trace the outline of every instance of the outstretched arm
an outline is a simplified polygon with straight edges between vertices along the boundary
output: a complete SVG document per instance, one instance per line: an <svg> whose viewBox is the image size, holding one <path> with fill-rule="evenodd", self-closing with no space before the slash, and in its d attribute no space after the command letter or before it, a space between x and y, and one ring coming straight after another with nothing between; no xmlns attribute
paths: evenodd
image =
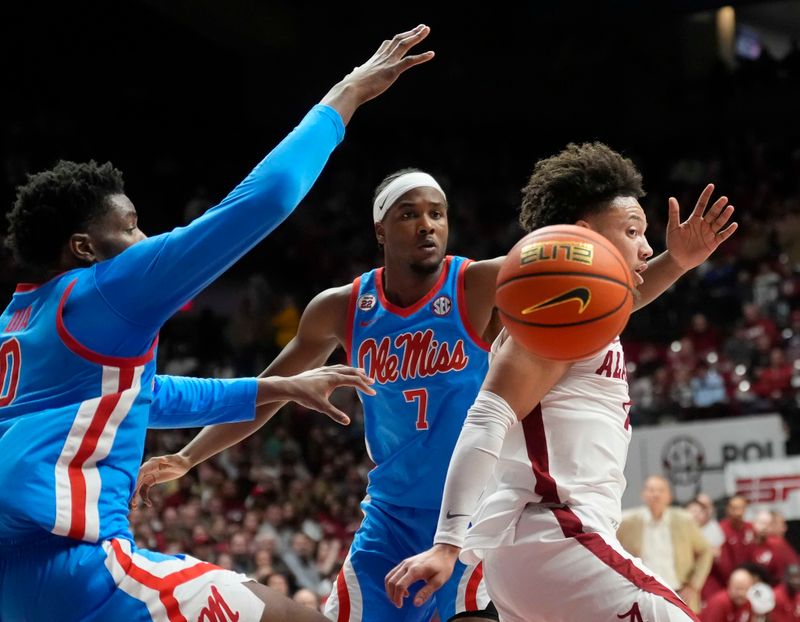
<svg viewBox="0 0 800 622"><path fill-rule="evenodd" d="M666 234L667 250L649 262L644 283L639 287L640 299L635 303L634 310L640 309L656 299L684 274L702 263L726 240L739 228L736 222L728 224L735 208L728 203L727 197L723 196L716 200L706 212L706 208L714 190L714 184L708 184L699 197L694 209L686 221L680 222L680 209L676 198L669 197L669 217Z"/></svg>
<svg viewBox="0 0 800 622"><path fill-rule="evenodd" d="M299 374L324 364L337 345L343 342L348 303L351 285L324 291L311 301L302 315L297 334L262 374L262 379L274 381L281 377ZM205 428L181 450L175 454L151 458L141 466L137 486L145 502L150 486L183 476L191 468L246 438L262 427L284 404L284 400L277 401L271 400L256 407L254 419L250 410L246 421L209 426ZM326 411L335 420L344 424L349 423L349 418L342 413Z"/></svg>
<svg viewBox="0 0 800 622"><path fill-rule="evenodd" d="M375 54L341 80L284 140L218 205L188 225L137 243L113 259L97 264L92 278L81 279L70 297L65 313L66 326L82 343L105 354L136 356L146 351L163 322L267 235L287 217L307 193L321 172L330 154L343 137L345 124L360 105L382 93L407 69L432 58L432 53L408 56L409 50L428 35L429 28L421 26L383 42ZM96 311L99 305L106 309L107 322L90 325L82 318L97 316L80 312L86 307Z"/></svg>
<svg viewBox="0 0 800 622"><path fill-rule="evenodd" d="M506 339L492 363L481 391L469 412L449 465L437 531L432 549L405 560L386 575L385 585L388 596L399 608L409 593L408 588L417 581L422 580L426 583L416 594L414 604L420 606L448 580L463 543L469 522L479 499L496 463L508 429L527 416L570 367L569 363L548 361L532 355L511 339Z"/></svg>

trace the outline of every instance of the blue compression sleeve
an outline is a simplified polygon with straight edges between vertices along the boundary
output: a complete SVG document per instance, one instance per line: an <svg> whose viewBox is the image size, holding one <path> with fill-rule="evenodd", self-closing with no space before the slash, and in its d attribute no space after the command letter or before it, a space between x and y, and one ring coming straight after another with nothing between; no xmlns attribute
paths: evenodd
<svg viewBox="0 0 800 622"><path fill-rule="evenodd" d="M153 396L148 427L153 428L176 428L199 427L231 422L250 421L255 417L255 403L257 391L257 382L256 378L230 379L206 379L159 375L154 378Z"/></svg>
<svg viewBox="0 0 800 622"><path fill-rule="evenodd" d="M137 243L119 255L82 272L65 308L64 320L72 334L86 346L103 354L119 356L135 356L145 351L163 323L182 306L273 230L288 216L307 193L321 172L331 153L344 136L344 126L338 113L328 106L316 105L297 127L218 205L188 225Z"/></svg>

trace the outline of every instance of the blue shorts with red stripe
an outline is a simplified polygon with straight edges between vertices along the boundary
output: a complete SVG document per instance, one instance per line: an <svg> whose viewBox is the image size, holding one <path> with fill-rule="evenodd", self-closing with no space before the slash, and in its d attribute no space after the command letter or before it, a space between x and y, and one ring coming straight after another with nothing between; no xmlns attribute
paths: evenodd
<svg viewBox="0 0 800 622"><path fill-rule="evenodd" d="M481 565L468 567L458 561L452 576L421 608L413 606L413 595L423 586L421 582L412 586L402 608L398 609L389 599L385 591L384 579L388 572L404 559L422 552L431 547L438 520L438 511L416 509L397 506L367 498L360 504L365 516L355 538L325 607L325 616L338 622L428 622L437 609L442 622L459 612L480 610L486 607L489 601L483 581Z"/></svg>
<svg viewBox="0 0 800 622"><path fill-rule="evenodd" d="M139 549L127 539L113 539L97 544L47 534L32 541L0 542L0 619L4 622L52 622L94 622L124 620L128 622L163 622L259 620L264 608L264 603L243 585L247 577L186 556L175 556Z"/></svg>

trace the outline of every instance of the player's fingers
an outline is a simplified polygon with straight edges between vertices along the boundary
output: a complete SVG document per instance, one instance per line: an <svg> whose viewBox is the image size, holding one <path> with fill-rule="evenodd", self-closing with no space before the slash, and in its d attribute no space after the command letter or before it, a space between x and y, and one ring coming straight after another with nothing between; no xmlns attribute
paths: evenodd
<svg viewBox="0 0 800 622"><path fill-rule="evenodd" d="M727 240L738 228L738 222L733 222L726 228L716 234L717 243L720 244Z"/></svg>
<svg viewBox="0 0 800 622"><path fill-rule="evenodd" d="M670 197L668 201L668 216L667 231L670 231L676 228L680 225L680 210L678 202L675 197Z"/></svg>
<svg viewBox="0 0 800 622"><path fill-rule="evenodd" d="M408 594L408 587L420 578L411 565L403 563L399 566L396 573L390 582L391 586L390 597L397 607L402 607L403 600Z"/></svg>
<svg viewBox="0 0 800 622"><path fill-rule="evenodd" d="M403 73L412 67L429 61L434 58L435 54L433 51L428 51L422 54L409 56L402 59L397 65L399 73Z"/></svg>
<svg viewBox="0 0 800 622"><path fill-rule="evenodd" d="M723 196L716 200L704 215L704 219L711 223L715 221L723 210L728 201L728 197Z"/></svg>
<svg viewBox="0 0 800 622"><path fill-rule="evenodd" d="M425 603L430 598L433 593L441 587L442 583L438 576L425 583L425 584L417 593L414 598L414 605L418 607Z"/></svg>
<svg viewBox="0 0 800 622"><path fill-rule="evenodd" d="M430 28L424 24L420 24L412 30L402 33L396 34L392 41L392 44L387 51L388 54L397 54L404 55L408 49L426 37L430 32Z"/></svg>
<svg viewBox="0 0 800 622"><path fill-rule="evenodd" d="M734 205L728 205L710 224L715 231L718 232L724 227L734 212Z"/></svg>
<svg viewBox="0 0 800 622"><path fill-rule="evenodd" d="M349 425L351 419L344 412L334 406L329 401L324 401L315 408L341 425Z"/></svg>
<svg viewBox="0 0 800 622"><path fill-rule="evenodd" d="M348 387L352 387L369 395L373 395L377 394L371 385L375 382L370 378L358 375L351 376L342 374L335 378L332 388Z"/></svg>
<svg viewBox="0 0 800 622"><path fill-rule="evenodd" d="M404 571L404 563L401 563L388 572L384 579L384 585L386 593L391 602L398 606L402 606L402 597L400 600L400 604L398 604L396 582Z"/></svg>
<svg viewBox="0 0 800 622"><path fill-rule="evenodd" d="M690 217L690 218L697 217L702 217L709 200L714 190L714 184L708 184L702 192L700 196Z"/></svg>

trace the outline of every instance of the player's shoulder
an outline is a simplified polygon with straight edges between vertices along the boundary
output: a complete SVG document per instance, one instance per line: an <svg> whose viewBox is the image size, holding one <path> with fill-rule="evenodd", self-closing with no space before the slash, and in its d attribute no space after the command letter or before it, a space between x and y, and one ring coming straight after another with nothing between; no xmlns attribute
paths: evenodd
<svg viewBox="0 0 800 622"><path fill-rule="evenodd" d="M334 287L322 291L313 298L308 305L307 310L331 313L335 313L338 311L346 311L348 307L353 287L352 283L340 286Z"/></svg>

